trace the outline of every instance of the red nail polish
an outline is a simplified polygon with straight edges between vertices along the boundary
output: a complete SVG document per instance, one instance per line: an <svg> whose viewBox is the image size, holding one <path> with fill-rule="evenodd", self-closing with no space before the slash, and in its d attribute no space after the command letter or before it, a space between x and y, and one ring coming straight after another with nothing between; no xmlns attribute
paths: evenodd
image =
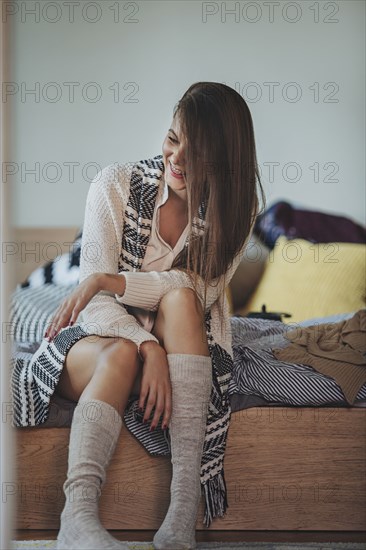
<svg viewBox="0 0 366 550"><path fill-rule="evenodd" d="M162 428L164 431L167 427L167 426L165 423L163 426L162 424Z"/></svg>
<svg viewBox="0 0 366 550"><path fill-rule="evenodd" d="M151 431L155 430L155 426L153 427L152 425L150 428L150 432Z"/></svg>

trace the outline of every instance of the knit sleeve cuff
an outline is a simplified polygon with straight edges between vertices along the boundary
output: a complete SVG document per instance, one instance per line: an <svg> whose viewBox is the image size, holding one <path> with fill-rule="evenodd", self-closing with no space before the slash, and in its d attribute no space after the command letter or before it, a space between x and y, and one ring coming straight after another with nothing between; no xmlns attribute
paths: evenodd
<svg viewBox="0 0 366 550"><path fill-rule="evenodd" d="M160 343L158 339L152 334L147 333L146 336L142 337L141 339L135 340L136 346L137 344L137 349L140 359L143 360L143 358L140 351L140 347L143 342L147 341L151 341L155 342L160 345Z"/></svg>
<svg viewBox="0 0 366 550"><path fill-rule="evenodd" d="M126 305L143 308L149 310L156 310L163 294L161 279L158 272L154 271L146 272L128 272L122 271L126 281L124 294L122 296L117 294L115 296L117 301Z"/></svg>

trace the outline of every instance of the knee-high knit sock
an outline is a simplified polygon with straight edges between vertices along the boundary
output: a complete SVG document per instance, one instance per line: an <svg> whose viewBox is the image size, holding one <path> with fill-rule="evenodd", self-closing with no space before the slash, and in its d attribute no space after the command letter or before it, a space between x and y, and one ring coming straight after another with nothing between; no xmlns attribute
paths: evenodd
<svg viewBox="0 0 366 550"><path fill-rule="evenodd" d="M128 548L123 543L112 537L99 521L98 502L106 477L106 471L116 446L122 425L122 418L116 409L106 402L95 399L90 399L78 403L74 411L70 434L68 468L67 478L63 486L66 499L66 503L61 515L61 526L57 540L57 549L68 550L92 550L96 549L120 550Z"/></svg>
<svg viewBox="0 0 366 550"><path fill-rule="evenodd" d="M171 460L173 468L172 479L170 488L171 500L167 514L160 528L153 539L154 546L158 550L178 550L196 548L195 528L201 495L200 470L206 426L208 406L210 398L212 385L212 371L211 358L206 356L189 354L167 354L172 390L172 413L169 427L171 443Z"/></svg>

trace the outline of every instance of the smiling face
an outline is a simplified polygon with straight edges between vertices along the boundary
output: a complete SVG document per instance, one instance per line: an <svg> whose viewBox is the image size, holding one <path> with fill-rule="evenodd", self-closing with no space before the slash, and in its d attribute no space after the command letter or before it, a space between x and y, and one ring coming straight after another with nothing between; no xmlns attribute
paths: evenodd
<svg viewBox="0 0 366 550"><path fill-rule="evenodd" d="M162 149L163 157L163 161L165 169L165 181L172 189L177 191L186 189L185 172L185 158L184 154L185 150L184 136L182 134L178 118L176 115L173 119L171 126L163 143Z"/></svg>

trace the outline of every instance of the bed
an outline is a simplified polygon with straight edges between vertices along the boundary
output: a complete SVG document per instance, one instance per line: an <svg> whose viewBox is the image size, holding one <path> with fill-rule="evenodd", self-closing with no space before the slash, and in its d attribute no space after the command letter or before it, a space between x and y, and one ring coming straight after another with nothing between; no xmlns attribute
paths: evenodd
<svg viewBox="0 0 366 550"><path fill-rule="evenodd" d="M264 297L277 277L274 271L276 248L264 247L265 237L258 232L254 246L240 265L227 291L232 310L233 346L237 369L230 388L232 414L225 458L225 469L229 506L226 516L215 520L208 529L204 526L202 500L197 521L197 541L363 541L366 534L366 384L360 388L355 402L351 407L334 381L306 367L288 371L292 378L284 378L271 392L265 393L257 377L244 375L241 352L262 353L270 346L283 344L288 322L310 327L315 322L334 322L348 318L366 305L362 269L365 253L364 237L341 244L338 266L350 273L343 248L356 247L357 265L362 277L354 283L357 289L340 298L338 309L329 309L329 302L314 297L315 307L305 303L313 313L302 318L290 300L285 305ZM14 261L16 275L12 300L12 354L24 359L35 350L50 307L56 307L77 280L77 259L78 227L64 228L22 228L14 231L15 248ZM64 499L62 486L66 476L69 433L75 403L55 396L51 400L50 416L45 423L35 427L12 427L16 440L16 468L17 474L15 539L56 538ZM162 522L169 504L169 488L171 469L169 457L152 457L123 425L117 449L107 473L107 479L100 503L100 515L103 525L121 540L150 540ZM290 310L296 314L289 320L259 319L247 317L249 311L259 311L263 301L271 312ZM54 257L61 264L67 252L68 260L66 284L47 283L47 277L54 277ZM309 398L309 392L297 390L313 375L323 388ZM251 261L260 241L263 254L260 261ZM27 303L27 324L19 311ZM295 263L287 258L281 274ZM295 306L300 300L294 289L291 297ZM33 282L20 286L33 273ZM273 369L271 376L278 381L278 374ZM276 243L287 236L276 235ZM278 387L287 389L279 396ZM280 291L276 288L275 296L279 299ZM355 274L356 268L354 264L350 271Z"/></svg>

